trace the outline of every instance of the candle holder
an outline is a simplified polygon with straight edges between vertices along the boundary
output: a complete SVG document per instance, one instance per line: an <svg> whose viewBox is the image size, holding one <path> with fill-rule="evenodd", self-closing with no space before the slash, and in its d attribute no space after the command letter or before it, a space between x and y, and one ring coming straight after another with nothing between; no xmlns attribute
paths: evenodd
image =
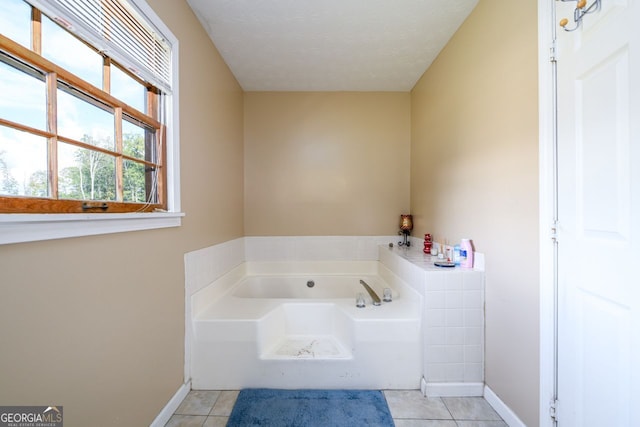
<svg viewBox="0 0 640 427"><path fill-rule="evenodd" d="M398 234L403 236L403 240L397 244L400 246L404 246L409 247L411 243L408 239L408 235L409 236L413 227L412 219L412 215L408 214L402 214L400 217L400 230Z"/></svg>

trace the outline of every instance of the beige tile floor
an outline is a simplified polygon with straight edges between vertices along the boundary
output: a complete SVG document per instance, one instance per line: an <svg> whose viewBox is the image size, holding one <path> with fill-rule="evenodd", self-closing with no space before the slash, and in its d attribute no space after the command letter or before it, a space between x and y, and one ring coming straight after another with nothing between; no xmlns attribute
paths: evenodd
<svg viewBox="0 0 640 427"><path fill-rule="evenodd" d="M384 394L396 427L509 427L486 401L483 397L460 397L426 398L417 390L385 390ZM191 391L183 401L165 427L224 427L232 410L239 391Z"/></svg>

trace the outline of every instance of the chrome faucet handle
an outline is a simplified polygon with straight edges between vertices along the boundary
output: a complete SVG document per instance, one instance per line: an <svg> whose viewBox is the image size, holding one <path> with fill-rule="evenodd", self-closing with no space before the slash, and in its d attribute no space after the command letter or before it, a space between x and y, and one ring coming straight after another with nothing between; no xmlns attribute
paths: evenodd
<svg viewBox="0 0 640 427"><path fill-rule="evenodd" d="M377 306L381 305L381 301L378 295L373 290L364 280L360 280L360 282L367 291L371 297L373 301L373 306Z"/></svg>

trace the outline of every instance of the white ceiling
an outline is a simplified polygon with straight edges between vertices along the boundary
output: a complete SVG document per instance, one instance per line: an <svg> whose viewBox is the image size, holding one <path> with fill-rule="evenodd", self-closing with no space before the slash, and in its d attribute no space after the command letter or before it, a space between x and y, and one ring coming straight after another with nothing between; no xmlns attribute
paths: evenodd
<svg viewBox="0 0 640 427"><path fill-rule="evenodd" d="M421 76L476 5L479 0L187 0L242 87L246 91L410 91Z"/></svg>

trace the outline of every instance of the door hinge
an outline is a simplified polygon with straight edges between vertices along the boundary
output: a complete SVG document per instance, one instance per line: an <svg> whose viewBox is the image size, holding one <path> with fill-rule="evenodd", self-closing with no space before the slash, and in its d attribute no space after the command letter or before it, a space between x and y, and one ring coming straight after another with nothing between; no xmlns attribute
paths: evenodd
<svg viewBox="0 0 640 427"><path fill-rule="evenodd" d="M551 43L550 50L550 62L554 63L557 62L557 51L556 42L555 40Z"/></svg>
<svg viewBox="0 0 640 427"><path fill-rule="evenodd" d="M558 400L553 400L550 402L549 409L549 414L552 419L556 422L558 421L559 405L559 404Z"/></svg>
<svg viewBox="0 0 640 427"><path fill-rule="evenodd" d="M557 231L558 227L557 224L555 224L551 227L550 232L550 237L551 239L555 244L558 240L558 235Z"/></svg>

